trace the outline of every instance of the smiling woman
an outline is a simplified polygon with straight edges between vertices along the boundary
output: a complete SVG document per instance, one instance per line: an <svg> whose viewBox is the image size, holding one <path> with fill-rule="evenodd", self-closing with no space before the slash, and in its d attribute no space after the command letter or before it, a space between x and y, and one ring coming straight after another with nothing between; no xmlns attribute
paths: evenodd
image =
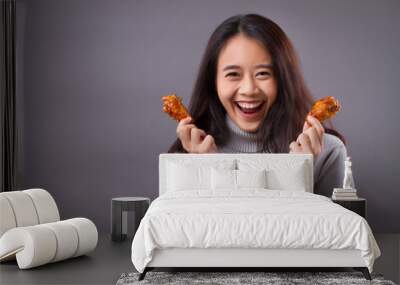
<svg viewBox="0 0 400 285"><path fill-rule="evenodd" d="M176 128L178 138L168 152L209 153L215 152L236 153L240 152L297 153L314 154L314 178L316 193L329 195L334 187L339 187L343 178L343 162L346 156L346 148L339 138L330 134L336 132L326 128L314 116L307 116L312 104L313 100L303 78L296 53L289 39L281 28L274 22L260 15L250 14L231 17L218 26L209 39L190 101L189 112L193 116L181 120Z"/></svg>
<svg viewBox="0 0 400 285"><path fill-rule="evenodd" d="M230 39L220 53L217 66L217 92L219 100L234 123L239 126L242 130L249 132L256 132L264 120L269 110L276 99L277 95L277 86L275 77L273 75L271 54L258 41L242 34L238 34Z"/></svg>

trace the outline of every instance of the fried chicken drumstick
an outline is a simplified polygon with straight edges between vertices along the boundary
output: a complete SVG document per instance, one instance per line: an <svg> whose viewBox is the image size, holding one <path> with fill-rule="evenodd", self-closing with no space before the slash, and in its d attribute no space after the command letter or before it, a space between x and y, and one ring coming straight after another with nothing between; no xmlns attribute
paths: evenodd
<svg viewBox="0 0 400 285"><path fill-rule="evenodd" d="M323 98L316 101L313 106L310 112L309 111L309 115L313 116L318 119L321 123L325 120L332 118L339 111L341 107L340 106L339 101L332 96L328 96L328 97Z"/></svg>
<svg viewBox="0 0 400 285"><path fill-rule="evenodd" d="M181 120L189 116L190 116L189 113L186 108L183 104L182 102L182 98L181 98L175 94L170 94L162 97L163 103L163 111L169 115L171 117L179 122Z"/></svg>

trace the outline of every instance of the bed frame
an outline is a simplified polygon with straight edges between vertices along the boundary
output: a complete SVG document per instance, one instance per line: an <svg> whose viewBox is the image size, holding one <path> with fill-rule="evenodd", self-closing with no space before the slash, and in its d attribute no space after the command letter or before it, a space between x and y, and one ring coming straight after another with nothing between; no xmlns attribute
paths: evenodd
<svg viewBox="0 0 400 285"><path fill-rule="evenodd" d="M143 279L148 271L158 268L203 268L212 271L212 268L230 268L239 271L253 270L255 268L326 268L349 267L362 272L367 281L372 279L359 250L332 250L310 249L242 249L234 248L218 249L212 248L208 249L178 248L162 249L155 250L153 259L139 276L139 280Z"/></svg>
<svg viewBox="0 0 400 285"><path fill-rule="evenodd" d="M237 271L251 271L255 269L276 268L338 268L349 267L362 272L364 276L367 280L371 280L370 274L365 262L361 256L361 250L340 250L318 249L265 249L243 248L211 248L207 249L191 248L170 248L155 250L153 259L139 276L139 280L143 279L148 271L158 268L201 268L213 271L213 268L228 268ZM306 161L309 165L311 170L313 166L312 155L286 154L273 155L269 154L205 154L201 155L185 154L161 154L159 158L159 195L163 194L167 190L165 189L166 173L166 161L172 159L181 159L185 156L195 159L214 160L213 159L229 158L252 157L256 158L270 156L274 159L278 157L285 159L298 159ZM313 175L311 171L305 175L309 175L309 180L312 186Z"/></svg>

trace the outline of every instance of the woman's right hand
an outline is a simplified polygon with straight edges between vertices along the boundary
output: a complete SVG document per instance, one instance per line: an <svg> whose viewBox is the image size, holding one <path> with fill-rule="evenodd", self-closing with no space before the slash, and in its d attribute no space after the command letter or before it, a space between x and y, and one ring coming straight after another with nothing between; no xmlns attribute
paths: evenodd
<svg viewBox="0 0 400 285"><path fill-rule="evenodd" d="M217 152L217 147L215 143L214 139L211 135L207 135L203 130L198 128L192 123L192 117L188 117L181 120L178 125L176 131L178 137L181 141L183 148L189 153L213 153Z"/></svg>

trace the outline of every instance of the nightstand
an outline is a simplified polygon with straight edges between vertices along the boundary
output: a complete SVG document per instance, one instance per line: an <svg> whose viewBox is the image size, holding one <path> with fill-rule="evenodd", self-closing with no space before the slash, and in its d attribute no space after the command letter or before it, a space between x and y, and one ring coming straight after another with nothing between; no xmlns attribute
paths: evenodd
<svg viewBox="0 0 400 285"><path fill-rule="evenodd" d="M133 225L133 228L130 234L134 235L139 226L141 220L144 216L150 204L150 198L144 197L119 197L117 198L113 198L111 202L111 237L113 241L123 241L129 236L128 223L128 212L133 212L134 221L129 221L129 225Z"/></svg>
<svg viewBox="0 0 400 285"><path fill-rule="evenodd" d="M362 198L356 198L358 199L350 200L340 200L332 199L333 202L338 204L345 208L350 210L358 214L364 218L366 218L366 199Z"/></svg>

